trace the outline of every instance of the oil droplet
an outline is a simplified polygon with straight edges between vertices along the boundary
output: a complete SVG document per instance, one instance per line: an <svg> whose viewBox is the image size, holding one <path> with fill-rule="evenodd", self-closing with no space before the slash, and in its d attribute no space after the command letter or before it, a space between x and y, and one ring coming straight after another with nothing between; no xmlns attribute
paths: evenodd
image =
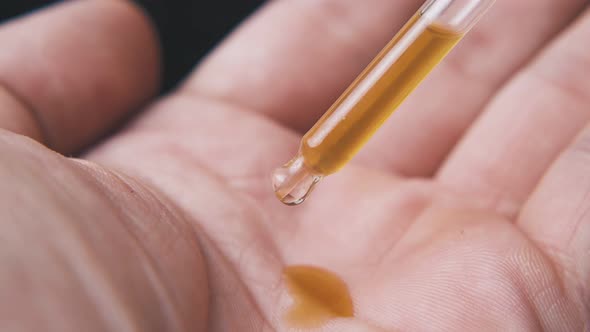
<svg viewBox="0 0 590 332"><path fill-rule="evenodd" d="M315 186L321 179L320 175L316 174L305 165L302 156L298 156L283 166L275 170L272 175L272 182L273 188L278 199L284 204L292 206L302 204Z"/></svg>
<svg viewBox="0 0 590 332"><path fill-rule="evenodd" d="M352 299L348 287L343 280L333 273L329 271L316 267L310 266L290 266L285 268L283 274L287 288L294 301L293 306L285 317L287 322L294 327L303 328L312 328L320 326L335 318L354 317L354 309Z"/></svg>

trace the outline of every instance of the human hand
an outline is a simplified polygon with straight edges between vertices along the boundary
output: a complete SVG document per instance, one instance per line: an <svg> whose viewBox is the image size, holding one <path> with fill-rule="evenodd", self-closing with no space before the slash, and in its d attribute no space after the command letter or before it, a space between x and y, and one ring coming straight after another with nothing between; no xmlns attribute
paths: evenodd
<svg viewBox="0 0 590 332"><path fill-rule="evenodd" d="M1 28L0 80L7 89L2 89L0 126L39 140L65 155L94 142L82 159L67 159L30 140L7 131L0 135L1 219L0 330L14 330L260 331L289 329L281 318L291 301L280 276L284 265L312 264L333 270L347 282L355 302L355 318L330 321L321 331L587 331L589 319L590 238L588 161L590 132L583 127L588 120L590 56L583 45L590 30L590 15L574 18L587 7L584 0L499 0L488 16L394 116L351 166L324 181L306 204L296 208L282 207L271 191L268 174L295 152L300 136L405 21L421 1L300 0L271 2L212 54L177 91L146 106L127 127L112 135L102 136L109 127L151 98L157 83L157 47L147 22L135 9L121 1L76 1Z"/></svg>

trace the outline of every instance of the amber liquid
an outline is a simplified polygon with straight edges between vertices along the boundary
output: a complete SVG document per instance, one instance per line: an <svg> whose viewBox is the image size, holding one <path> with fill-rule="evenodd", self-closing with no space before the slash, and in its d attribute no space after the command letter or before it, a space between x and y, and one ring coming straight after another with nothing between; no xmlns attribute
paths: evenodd
<svg viewBox="0 0 590 332"><path fill-rule="evenodd" d="M326 323L331 319L340 318L353 317L354 313L353 302L346 284L338 276L331 272L321 268L310 266L291 266L284 269L283 274L287 288L293 300L293 306L287 314L286 319L288 324L297 328L313 328L318 327Z"/></svg>
<svg viewBox="0 0 590 332"><path fill-rule="evenodd" d="M425 25L425 19L417 13L405 26L340 98L303 138L300 152L304 158L305 165L320 174L327 175L338 171L351 159L385 121L430 72L450 51L463 37L462 33L434 24Z"/></svg>

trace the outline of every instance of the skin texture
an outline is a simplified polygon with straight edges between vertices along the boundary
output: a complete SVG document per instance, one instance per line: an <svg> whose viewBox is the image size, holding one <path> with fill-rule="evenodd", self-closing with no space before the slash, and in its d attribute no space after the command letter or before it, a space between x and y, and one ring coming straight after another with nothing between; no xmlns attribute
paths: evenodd
<svg viewBox="0 0 590 332"><path fill-rule="evenodd" d="M352 0L271 1L204 61L178 90L160 99L153 98L158 85L158 42L146 16L127 2L111 0L71 1L0 26L0 156L0 331L288 331L282 317L291 302L280 274L286 264L313 264L333 270L349 284L357 317L330 322L319 331L590 331L590 129L584 129L590 117L590 55L585 47L590 28L590 15L583 0L499 0L490 14L391 120L360 156L347 169L325 180L305 205L295 208L282 207L270 190L269 171L292 157L302 134L419 5L420 1ZM131 119L122 129L122 119Z"/></svg>

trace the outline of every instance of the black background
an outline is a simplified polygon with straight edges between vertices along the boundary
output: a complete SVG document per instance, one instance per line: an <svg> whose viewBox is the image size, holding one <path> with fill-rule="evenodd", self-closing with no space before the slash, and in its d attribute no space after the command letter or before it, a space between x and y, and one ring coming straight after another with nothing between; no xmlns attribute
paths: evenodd
<svg viewBox="0 0 590 332"><path fill-rule="evenodd" d="M163 49L164 61L164 90L171 88L193 68L200 58L204 55L240 22L250 14L261 4L264 0L135 0L135 2L143 6L151 16L158 30ZM0 0L0 21L7 20L44 6L59 2L54 0Z"/></svg>

